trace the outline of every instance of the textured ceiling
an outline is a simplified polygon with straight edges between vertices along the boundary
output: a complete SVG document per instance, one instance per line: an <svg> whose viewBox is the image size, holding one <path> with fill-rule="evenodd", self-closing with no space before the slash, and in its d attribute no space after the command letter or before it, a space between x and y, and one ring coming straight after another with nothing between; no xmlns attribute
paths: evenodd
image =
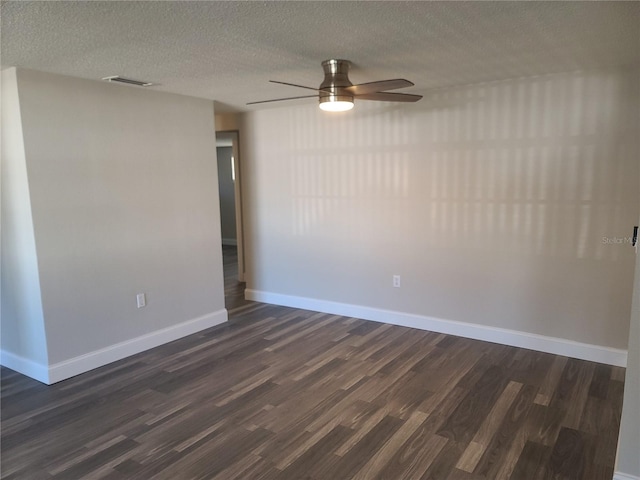
<svg viewBox="0 0 640 480"><path fill-rule="evenodd" d="M160 84L149 88L217 100L218 110L237 111L287 105L283 103L246 107L245 102L306 94L304 90L268 83L269 78L317 87L322 79L321 60L340 57L353 61L351 79L355 83L402 77L417 84L404 92L421 94L432 88L567 71L640 64L640 2L311 2L231 2L183 1L147 2L108 1L34 2L14 1L1 3L1 67L16 66L92 79L118 74Z"/></svg>

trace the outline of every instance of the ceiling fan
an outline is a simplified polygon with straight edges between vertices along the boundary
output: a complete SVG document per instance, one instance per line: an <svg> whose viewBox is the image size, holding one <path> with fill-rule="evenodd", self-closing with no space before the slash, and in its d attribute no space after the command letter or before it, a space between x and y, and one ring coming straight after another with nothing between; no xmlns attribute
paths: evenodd
<svg viewBox="0 0 640 480"><path fill-rule="evenodd" d="M355 98L362 100L401 102L416 102L421 99L422 95L386 92L391 90L413 86L413 82L403 79L392 79L353 85L347 75L351 64L348 60L330 59L322 62L325 78L318 88L304 86L280 81L271 80L269 82L317 91L317 94L251 102L247 103L247 105L315 97L319 99L319 105L322 110L329 111L345 111L353 108Z"/></svg>

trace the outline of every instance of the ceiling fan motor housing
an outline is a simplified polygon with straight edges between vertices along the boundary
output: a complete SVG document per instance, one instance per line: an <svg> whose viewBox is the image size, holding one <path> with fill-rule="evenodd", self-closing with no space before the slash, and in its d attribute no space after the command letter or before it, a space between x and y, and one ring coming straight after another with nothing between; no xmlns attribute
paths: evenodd
<svg viewBox="0 0 640 480"><path fill-rule="evenodd" d="M344 91L344 88L349 87L353 85L348 76L348 72L351 64L348 60L333 59L322 61L322 66L325 74L323 82L319 86L320 93L319 98L319 103L332 102L353 102L353 95Z"/></svg>

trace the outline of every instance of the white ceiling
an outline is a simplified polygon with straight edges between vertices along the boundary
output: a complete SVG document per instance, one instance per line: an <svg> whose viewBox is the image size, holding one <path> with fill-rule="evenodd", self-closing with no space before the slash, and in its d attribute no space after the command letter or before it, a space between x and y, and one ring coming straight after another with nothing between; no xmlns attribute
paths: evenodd
<svg viewBox="0 0 640 480"><path fill-rule="evenodd" d="M217 111L238 111L287 105L283 103L246 107L246 102L307 94L305 90L267 83L271 79L317 87L322 79L321 60L339 57L353 61L351 80L356 83L393 78L407 78L416 84L404 92L422 94L432 88L551 73L608 67L640 65L640 2L380 2L320 1L288 2L274 1L252 2L171 1L159 2L97 1L47 2L3 1L1 8L1 67L17 66L96 80L114 74L159 83L154 89L217 100Z"/></svg>

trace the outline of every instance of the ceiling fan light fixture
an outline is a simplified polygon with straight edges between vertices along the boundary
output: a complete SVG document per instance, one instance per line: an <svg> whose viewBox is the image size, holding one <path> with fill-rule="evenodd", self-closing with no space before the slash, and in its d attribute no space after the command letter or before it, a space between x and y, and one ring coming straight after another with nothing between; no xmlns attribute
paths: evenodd
<svg viewBox="0 0 640 480"><path fill-rule="evenodd" d="M321 96L319 99L319 106L323 111L334 112L339 112L351 110L354 106L353 97L346 95L330 95L328 96Z"/></svg>

